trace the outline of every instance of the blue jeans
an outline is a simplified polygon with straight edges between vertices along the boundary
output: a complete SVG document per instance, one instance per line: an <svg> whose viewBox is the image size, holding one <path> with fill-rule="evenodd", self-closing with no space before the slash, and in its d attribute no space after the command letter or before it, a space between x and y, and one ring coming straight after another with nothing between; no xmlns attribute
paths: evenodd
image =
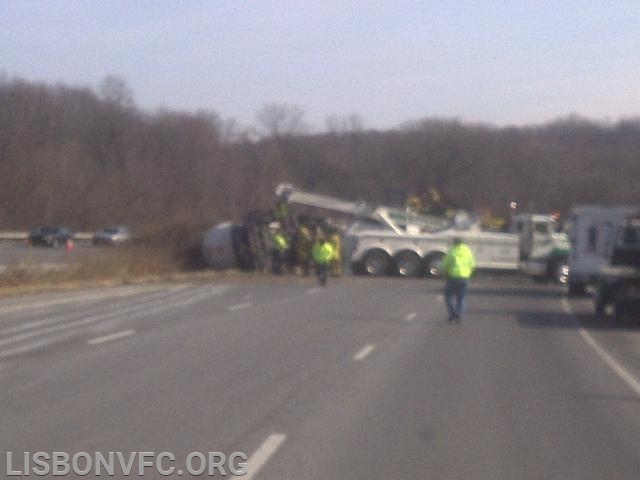
<svg viewBox="0 0 640 480"><path fill-rule="evenodd" d="M318 278L319 282L321 286L325 286L326 285L328 269L328 264L322 264L316 263L316 274Z"/></svg>
<svg viewBox="0 0 640 480"><path fill-rule="evenodd" d="M445 301L450 317L454 317L459 319L462 315L464 310L465 298L467 288L468 280L463 278L450 278L446 280L445 291Z"/></svg>

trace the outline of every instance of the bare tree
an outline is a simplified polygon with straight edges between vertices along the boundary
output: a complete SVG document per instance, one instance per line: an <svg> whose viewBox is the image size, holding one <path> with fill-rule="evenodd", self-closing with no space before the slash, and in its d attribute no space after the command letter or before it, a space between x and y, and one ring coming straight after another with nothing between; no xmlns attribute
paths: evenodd
<svg viewBox="0 0 640 480"><path fill-rule="evenodd" d="M328 132L340 134L344 133L359 132L364 129L364 123L359 114L354 113L344 116L332 115L325 118L326 129Z"/></svg>
<svg viewBox="0 0 640 480"><path fill-rule="evenodd" d="M287 136L301 134L306 132L308 128L303 119L304 115L304 111L300 108L296 106L277 103L271 103L263 106L256 114L256 118L260 126L267 136L278 138L283 136Z"/></svg>
<svg viewBox="0 0 640 480"><path fill-rule="evenodd" d="M125 80L118 76L111 74L105 77L100 83L99 90L101 98L108 103L110 103L124 107L129 107L133 105L133 94Z"/></svg>
<svg viewBox="0 0 640 480"><path fill-rule="evenodd" d="M603 124L573 117L538 126L502 128L465 123L455 119L427 119L390 131L362 131L362 120L356 115L328 117L328 134L298 135L306 130L301 109L281 104L265 105L256 116L267 138L261 138L212 112L183 112L161 111L152 114L137 110L125 81L113 76L106 78L98 91L8 78L0 73L0 227L27 228L42 222L69 222L71 227L90 228L117 221L161 222L178 218L239 218L250 208L269 208L275 183L285 180L305 188L375 202L402 200L404 192L422 195L430 187L439 188L444 198L468 207L483 205L499 211L511 200L540 209L566 211L579 202L637 202L640 197L640 119Z"/></svg>

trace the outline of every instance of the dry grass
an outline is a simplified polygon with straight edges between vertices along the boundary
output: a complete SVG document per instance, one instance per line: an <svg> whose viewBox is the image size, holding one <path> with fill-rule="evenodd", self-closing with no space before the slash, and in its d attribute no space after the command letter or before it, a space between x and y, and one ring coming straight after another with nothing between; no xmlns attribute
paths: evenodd
<svg viewBox="0 0 640 480"><path fill-rule="evenodd" d="M7 289L32 286L38 288L61 285L97 283L101 282L122 283L134 282L150 278L169 278L173 276L203 271L204 267L200 247L202 235L207 226L175 223L167 225L152 225L136 230L135 240L132 244L115 248L96 248L87 250L86 254L75 258L74 263L58 270L44 270L37 264L15 265L0 274L0 288Z"/></svg>
<svg viewBox="0 0 640 480"><path fill-rule="evenodd" d="M147 276L160 276L185 270L172 253L165 250L136 247L125 248L107 249L82 256L71 265L65 268L50 270L42 270L36 265L21 265L12 267L0 275L0 287L8 287L29 284L49 284L101 280L115 280L124 282Z"/></svg>

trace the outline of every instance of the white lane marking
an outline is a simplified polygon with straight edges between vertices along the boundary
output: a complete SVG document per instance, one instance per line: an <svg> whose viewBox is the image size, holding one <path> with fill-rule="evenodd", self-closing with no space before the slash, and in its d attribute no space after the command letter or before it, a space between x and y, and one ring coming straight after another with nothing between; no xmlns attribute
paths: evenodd
<svg viewBox="0 0 640 480"><path fill-rule="evenodd" d="M5 358L26 353L44 348L49 346L70 339L76 335L72 332L71 334L67 333L53 337L51 337L24 344L18 347L14 347L9 349L4 349L0 351L0 358Z"/></svg>
<svg viewBox="0 0 640 480"><path fill-rule="evenodd" d="M375 349L375 345L373 344L367 344L352 357L354 361L361 361L365 358Z"/></svg>
<svg viewBox="0 0 640 480"><path fill-rule="evenodd" d="M254 305L250 302L245 302L241 303L229 306L228 309L230 311L236 311L246 309L251 307Z"/></svg>
<svg viewBox="0 0 640 480"><path fill-rule="evenodd" d="M47 326L62 322L84 315L96 313L104 310L106 306L99 306L78 312L71 312L67 314L21 323L17 326L0 329L0 335L9 335L44 326ZM152 303L158 300L163 302L167 301L167 295L174 294L176 298L182 290L186 290L186 286L179 289L174 288L161 291L156 291L145 297L126 303L121 303L110 306L111 313L138 308Z"/></svg>
<svg viewBox="0 0 640 480"><path fill-rule="evenodd" d="M139 287L130 287L116 291L108 292L84 292L80 293L66 294L61 298L54 298L47 300L35 300L25 304L23 300L19 303L0 305L0 312L7 313L19 312L25 310L35 310L49 308L74 303L82 304L112 298L122 298L152 292L156 292L162 288L157 286L147 287ZM29 301L28 297L25 301Z"/></svg>
<svg viewBox="0 0 640 480"><path fill-rule="evenodd" d="M253 298L253 294L252 293L248 293L244 295L243 300L247 301L248 300L252 298Z"/></svg>
<svg viewBox="0 0 640 480"><path fill-rule="evenodd" d="M287 437L285 434L273 434L268 437L252 455L248 458L246 469L247 475L242 476L243 480L250 480L256 476L271 457L275 454Z"/></svg>
<svg viewBox="0 0 640 480"><path fill-rule="evenodd" d="M319 293L323 291L324 290L320 287L312 287L314 288L310 288L305 291L305 294L310 295Z"/></svg>
<svg viewBox="0 0 640 480"><path fill-rule="evenodd" d="M49 327L10 337L0 340L0 347L31 338L84 326L104 320L112 319L121 316L126 316L124 320L130 320L174 309L177 307L190 305L206 299L212 295L220 294L227 288L223 288L217 291L208 291L198 294L194 294L181 301L169 303L176 297L171 298L159 305L143 306L138 305L134 308L125 308L115 312L110 312L103 314L91 316L84 319Z"/></svg>
<svg viewBox="0 0 640 480"><path fill-rule="evenodd" d="M563 308L567 314L569 314L578 325L579 326L578 331L584 340L613 371L615 373L638 395L640 396L640 381L637 379L621 365L594 339L594 337L581 327L577 319L574 314L570 304L567 298L563 298L562 301Z"/></svg>
<svg viewBox="0 0 640 480"><path fill-rule="evenodd" d="M97 345L113 341L134 335L136 333L135 330L130 329L123 331L119 332L109 335L94 338L87 341L87 345Z"/></svg>
<svg viewBox="0 0 640 480"><path fill-rule="evenodd" d="M414 320L417 314L417 312L412 312L408 314L407 314L404 319L405 321L409 322Z"/></svg>

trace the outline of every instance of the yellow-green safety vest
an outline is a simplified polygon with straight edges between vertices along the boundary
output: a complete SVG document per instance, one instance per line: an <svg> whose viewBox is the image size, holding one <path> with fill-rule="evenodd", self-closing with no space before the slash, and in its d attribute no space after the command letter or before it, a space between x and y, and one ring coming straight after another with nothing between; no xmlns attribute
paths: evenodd
<svg viewBox="0 0 640 480"><path fill-rule="evenodd" d="M465 244L459 244L452 247L442 260L441 267L443 273L446 277L450 278L467 279L471 277L475 268L476 264L474 255L469 247Z"/></svg>
<svg viewBox="0 0 640 480"><path fill-rule="evenodd" d="M325 241L326 242L316 242L313 247L312 252L312 256L315 262L320 265L325 265L329 263L333 257L334 253L334 248L330 243Z"/></svg>

